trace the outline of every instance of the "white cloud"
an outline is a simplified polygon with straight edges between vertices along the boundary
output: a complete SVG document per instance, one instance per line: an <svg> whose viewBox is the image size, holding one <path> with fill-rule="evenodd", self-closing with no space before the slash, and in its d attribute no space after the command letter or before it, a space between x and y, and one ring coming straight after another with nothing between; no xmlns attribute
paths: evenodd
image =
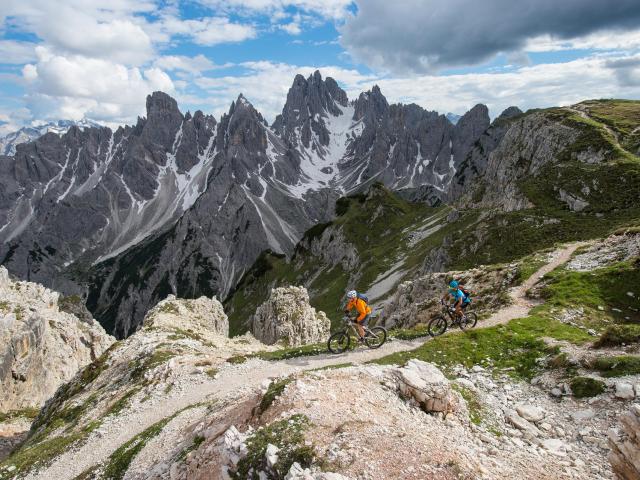
<svg viewBox="0 0 640 480"><path fill-rule="evenodd" d="M36 44L29 42L23 42L11 40L0 40L0 63L15 64L17 65L26 63L35 59L35 48Z"/></svg>
<svg viewBox="0 0 640 480"><path fill-rule="evenodd" d="M279 28L283 30L291 35L299 35L302 31L302 30L299 23L294 21L289 23L280 25Z"/></svg>
<svg viewBox="0 0 640 480"><path fill-rule="evenodd" d="M169 71L180 71L194 74L198 74L202 72L224 67L215 64L201 53L198 56L192 57L177 55L162 56L154 61L154 65L159 68Z"/></svg>
<svg viewBox="0 0 640 480"><path fill-rule="evenodd" d="M205 18L184 20L173 16L163 18L162 25L162 30L171 36L181 36L188 37L196 44L210 46L223 43L238 42L257 37L257 30L251 25L231 22L228 18L222 17L209 17Z"/></svg>
<svg viewBox="0 0 640 480"><path fill-rule="evenodd" d="M178 89L189 90L191 78L214 68L222 68L203 55L159 55L159 51L168 46L174 47L184 41L207 46L253 38L259 33L253 25L234 22L223 16L182 19L177 4L148 0L67 0L60 2L45 0L0 0L0 32L8 29L34 35L38 38L38 44L8 40L0 40L0 63L23 65L21 76L4 71L0 80L20 84L25 90L24 103L32 112L33 118L77 118L85 116L110 122L134 122L136 115L143 114L146 95L155 90L162 90L174 95ZM172 80L166 72L171 72L176 80Z"/></svg>
<svg viewBox="0 0 640 480"><path fill-rule="evenodd" d="M579 38L571 39L562 39L548 35L544 35L530 39L523 48L526 52L543 52L569 50L581 50L579 49L604 51L609 50L634 50L640 48L640 30L626 32L616 31L606 31L590 34Z"/></svg>
<svg viewBox="0 0 640 480"><path fill-rule="evenodd" d="M143 22L133 14L149 11L151 4L147 2L136 2L132 0L115 0L106 4L97 0L66 0L62 2L52 2L48 0L4 0L8 2L3 8L3 12L17 28L36 34L51 48L59 52L107 59L121 63L138 65L150 60L154 52L151 40L142 27Z"/></svg>
<svg viewBox="0 0 640 480"><path fill-rule="evenodd" d="M126 122L132 121L137 115L144 114L145 96L156 89L171 93L175 90L173 82L165 72L157 68L141 69L137 67L129 67L106 60L79 56L58 56L42 46L35 50L39 60L34 64L27 64L23 69L23 75L27 88L27 103L35 118L63 118L78 119L85 116L98 120Z"/></svg>

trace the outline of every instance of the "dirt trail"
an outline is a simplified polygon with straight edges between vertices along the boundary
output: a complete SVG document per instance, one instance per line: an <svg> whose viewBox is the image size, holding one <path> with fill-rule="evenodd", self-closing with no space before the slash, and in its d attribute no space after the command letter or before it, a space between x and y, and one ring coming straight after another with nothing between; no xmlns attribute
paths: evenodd
<svg viewBox="0 0 640 480"><path fill-rule="evenodd" d="M260 387L261 383L270 378L289 375L297 372L346 363L361 364L397 352L411 350L426 342L423 338L411 341L393 340L377 350L370 350L363 347L340 355L325 354L307 357L301 357L275 362L251 359L242 364L222 368L215 379L193 378L192 383L183 385L179 391L172 392L157 403L147 402L138 406L135 411L128 411L119 418L108 417L97 432L93 432L83 444L57 457L51 465L25 477L27 479L44 479L71 480L92 466L105 462L118 447L157 422L185 408L203 402L236 398ZM526 292L547 273L569 260L572 254L581 244L573 243L553 252L551 260L520 286L514 288L510 293L513 304L501 310L479 325L483 328L503 323L526 315L533 304L525 298ZM185 411L173 420L175 429L195 423L203 412L202 408L193 408Z"/></svg>
<svg viewBox="0 0 640 480"><path fill-rule="evenodd" d="M620 143L620 139L618 133L614 131L611 127L604 123L591 117L587 111L572 107L567 107L567 109L577 114L583 118L590 121L595 122L601 126L613 139L616 146L621 150L633 156L637 156L633 153L628 150ZM639 129L637 128L630 134L632 135Z"/></svg>
<svg viewBox="0 0 640 480"><path fill-rule="evenodd" d="M568 261L575 250L585 244L580 242L567 245L563 248L552 253L550 261L533 274L522 284L511 289L509 295L513 303L495 313L488 319L480 324L483 328L506 323L511 320L523 317L527 315L530 309L540 303L531 300L526 297L526 292L537 283L545 275Z"/></svg>

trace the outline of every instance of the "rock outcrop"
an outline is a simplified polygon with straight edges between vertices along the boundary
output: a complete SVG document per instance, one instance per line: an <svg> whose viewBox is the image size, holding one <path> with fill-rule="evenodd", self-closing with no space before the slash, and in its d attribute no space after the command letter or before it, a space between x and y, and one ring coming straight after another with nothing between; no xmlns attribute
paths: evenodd
<svg viewBox="0 0 640 480"><path fill-rule="evenodd" d="M589 271L606 266L610 265L617 262L626 261L640 255L640 232L628 231L613 235L601 241L596 242L574 256L567 264L566 268L570 270L579 271Z"/></svg>
<svg viewBox="0 0 640 480"><path fill-rule="evenodd" d="M30 408L38 408L55 393L59 386L71 379L81 368L98 358L115 340L94 319L82 320L72 314L61 311L58 304L59 294L36 283L12 281L4 267L0 266L0 392L0 412Z"/></svg>
<svg viewBox="0 0 640 480"><path fill-rule="evenodd" d="M414 359L411 360L403 367L394 372L398 382L398 387L401 394L406 398L411 398L415 400L426 413L435 413L439 412L445 414L456 410L460 403L456 393L452 389L449 381L439 369L433 364Z"/></svg>
<svg viewBox="0 0 640 480"><path fill-rule="evenodd" d="M324 341L329 337L330 322L325 313L321 311L316 311L309 303L309 296L306 288L291 286L273 289L270 298L257 309L252 321L252 333L259 340L268 345L280 342L290 346L296 346Z"/></svg>
<svg viewBox="0 0 640 480"><path fill-rule="evenodd" d="M618 434L614 431L609 431L609 443L611 450L609 457L613 470L621 480L637 480L640 476L640 404L634 404L629 411L620 417L621 430Z"/></svg>
<svg viewBox="0 0 640 480"><path fill-rule="evenodd" d="M224 311L222 304L215 298L201 297L197 299L179 299L170 294L166 299L158 303L146 316L143 322L143 326L161 328L188 328L195 333L213 333L227 337L229 333L229 325L227 316Z"/></svg>

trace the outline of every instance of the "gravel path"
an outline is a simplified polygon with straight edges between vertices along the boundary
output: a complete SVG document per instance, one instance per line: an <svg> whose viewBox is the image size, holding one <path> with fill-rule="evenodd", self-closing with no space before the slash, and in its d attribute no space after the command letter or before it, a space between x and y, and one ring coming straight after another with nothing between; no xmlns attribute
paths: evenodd
<svg viewBox="0 0 640 480"><path fill-rule="evenodd" d="M567 263L576 249L586 244L579 242L569 244L552 253L548 263L543 266L522 284L511 289L509 295L512 301L511 305L498 311L485 321L482 322L481 327L488 327L509 322L508 321L526 316L531 308L539 304L526 297L526 292L536 284L543 276L552 271L561 265Z"/></svg>
<svg viewBox="0 0 640 480"><path fill-rule="evenodd" d="M324 354L307 357L301 357L275 362L252 359L240 365L225 365L213 380L206 375L186 375L182 382L162 399L138 404L115 417L107 417L100 428L92 433L84 443L57 457L51 465L29 475L25 479L44 479L71 480L89 468L103 462L120 446L155 423L187 407L208 401L238 398L259 388L266 379L290 375L297 372L350 362L356 364L364 363L397 352L411 350L423 344L424 338L411 341L394 340L374 351L363 347L340 355ZM566 262L581 244L575 243L564 247L552 254L550 261L520 286L514 288L510 293L513 304L498 312L482 323L482 327L492 326L525 316L533 305L525 299L526 292L547 273ZM178 415L171 423L174 431L197 421L202 415L202 408L190 408Z"/></svg>

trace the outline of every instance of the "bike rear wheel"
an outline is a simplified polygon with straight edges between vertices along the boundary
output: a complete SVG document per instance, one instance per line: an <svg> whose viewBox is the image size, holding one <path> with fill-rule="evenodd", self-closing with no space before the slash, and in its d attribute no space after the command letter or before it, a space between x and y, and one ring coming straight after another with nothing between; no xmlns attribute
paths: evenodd
<svg viewBox="0 0 640 480"><path fill-rule="evenodd" d="M431 320L428 325L428 331L431 336L434 337L442 335L447 329L447 321L444 317L440 316Z"/></svg>
<svg viewBox="0 0 640 480"><path fill-rule="evenodd" d="M462 330L465 330L473 328L477 323L477 317L476 313L472 312L469 312L464 314L463 318L460 320L459 325Z"/></svg>
<svg viewBox="0 0 640 480"><path fill-rule="evenodd" d="M377 326L372 328L366 333L365 338L365 342L367 346L371 349L376 349L382 346L386 341L387 336L387 332L385 328L381 326Z"/></svg>
<svg viewBox="0 0 640 480"><path fill-rule="evenodd" d="M350 344L350 335L345 331L335 332L329 339L328 342L328 348L330 352L335 354L342 353L348 349Z"/></svg>

